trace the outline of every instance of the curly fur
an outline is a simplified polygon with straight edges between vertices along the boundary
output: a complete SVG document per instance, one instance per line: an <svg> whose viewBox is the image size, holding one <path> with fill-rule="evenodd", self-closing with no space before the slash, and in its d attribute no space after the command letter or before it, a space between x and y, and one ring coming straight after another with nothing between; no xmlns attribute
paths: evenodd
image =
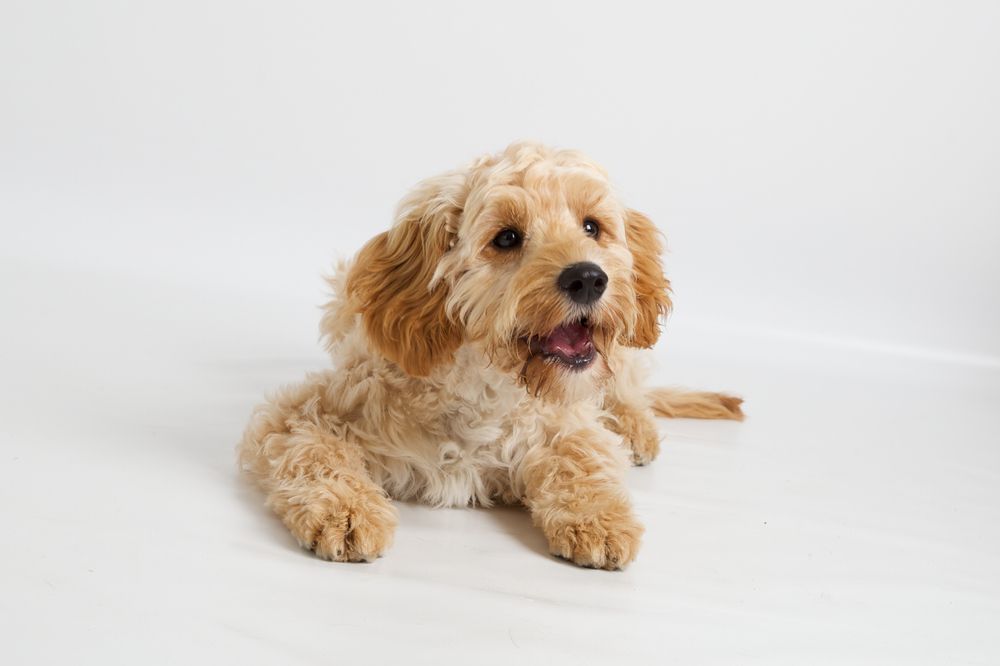
<svg viewBox="0 0 1000 666"><path fill-rule="evenodd" d="M282 390L256 409L239 447L242 466L260 482L269 504L300 543L324 559L368 562L389 548L398 518L390 498L418 500L439 506L523 503L548 539L552 553L585 566L616 569L635 559L642 532L623 481L626 466L651 462L660 447L653 415L742 418L738 397L644 390L638 349L653 346L660 334L660 320L670 309L669 284L662 272L660 234L649 218L620 204L601 168L577 152L522 143L420 184L401 204L393 227L369 241L351 263L341 265L330 281L333 292L320 326L335 368L309 375L303 383ZM592 330L596 359L585 370L570 369L533 349L531 341L583 316ZM556 287L562 268L581 260L596 263L608 274L607 289L597 303L584 309ZM490 241L503 229L518 229L525 241L516 251L499 251ZM597 238L583 232L584 217L600 222Z"/></svg>

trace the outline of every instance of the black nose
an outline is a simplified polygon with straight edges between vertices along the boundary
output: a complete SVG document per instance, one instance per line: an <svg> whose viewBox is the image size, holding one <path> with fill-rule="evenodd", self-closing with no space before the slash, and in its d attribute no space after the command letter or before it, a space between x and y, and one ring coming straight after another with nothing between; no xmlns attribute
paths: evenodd
<svg viewBox="0 0 1000 666"><path fill-rule="evenodd" d="M581 262L566 267L559 276L558 283L560 289L567 293L574 302L584 305L589 305L599 300L607 285L607 276L601 268L592 262Z"/></svg>

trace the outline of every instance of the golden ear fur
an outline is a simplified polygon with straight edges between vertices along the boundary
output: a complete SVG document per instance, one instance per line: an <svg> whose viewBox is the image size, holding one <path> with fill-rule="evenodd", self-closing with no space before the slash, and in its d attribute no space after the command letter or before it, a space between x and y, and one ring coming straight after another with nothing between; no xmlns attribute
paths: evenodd
<svg viewBox="0 0 1000 666"><path fill-rule="evenodd" d="M661 256L663 245L660 232L648 217L636 211L629 209L626 213L626 241L633 256L633 267L637 317L632 336L625 342L630 346L647 348L656 343L660 333L660 318L669 313L671 307L670 292L670 283L664 275L661 262Z"/></svg>
<svg viewBox="0 0 1000 666"><path fill-rule="evenodd" d="M361 315L368 339L380 353L412 376L427 376L437 364L449 362L462 342L462 330L449 319L445 310L447 287L443 280L431 285L439 261L449 248L457 228L465 187L462 174L449 174L425 182L401 203L395 225L366 244L356 258L347 276L346 290Z"/></svg>

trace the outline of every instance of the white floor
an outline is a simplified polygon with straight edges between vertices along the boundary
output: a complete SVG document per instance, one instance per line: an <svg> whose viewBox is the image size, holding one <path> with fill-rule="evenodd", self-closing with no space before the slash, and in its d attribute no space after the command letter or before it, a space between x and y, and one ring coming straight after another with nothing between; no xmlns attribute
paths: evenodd
<svg viewBox="0 0 1000 666"><path fill-rule="evenodd" d="M301 551L236 471L233 449L251 408L266 391L325 363L314 338L316 311L273 295L225 292L109 272L7 263L0 270L5 322L0 337L0 516L0 661L7 664L78 663L436 663L749 663L1000 664L1000 368L760 337L696 325L677 314L656 354L660 382L738 391L747 398L745 424L662 420L665 450L653 466L631 470L630 481L648 533L638 560L622 574L580 569L546 555L544 539L517 510L434 510L404 503L394 548L376 564L347 565L322 562Z"/></svg>

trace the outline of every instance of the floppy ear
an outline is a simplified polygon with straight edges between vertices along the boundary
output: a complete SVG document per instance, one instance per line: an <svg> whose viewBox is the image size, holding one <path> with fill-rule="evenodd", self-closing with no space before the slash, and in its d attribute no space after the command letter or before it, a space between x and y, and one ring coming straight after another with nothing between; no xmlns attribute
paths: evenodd
<svg viewBox="0 0 1000 666"><path fill-rule="evenodd" d="M657 341L660 333L660 318L668 314L672 306L670 298L670 284L664 275L661 262L661 256L663 245L660 232L647 216L628 208L625 221L626 235L626 242L633 256L634 285L637 314L636 322L630 338L625 341L628 346L645 348L650 347Z"/></svg>
<svg viewBox="0 0 1000 666"><path fill-rule="evenodd" d="M427 376L436 365L450 361L462 341L462 330L448 317L445 308L448 287L443 280L432 283L438 263L448 250L456 232L465 194L465 178L459 174L448 174L423 183L400 204L396 222L392 228L369 241L358 254L347 276L346 291L360 313L369 341L382 354L411 376Z"/></svg>

